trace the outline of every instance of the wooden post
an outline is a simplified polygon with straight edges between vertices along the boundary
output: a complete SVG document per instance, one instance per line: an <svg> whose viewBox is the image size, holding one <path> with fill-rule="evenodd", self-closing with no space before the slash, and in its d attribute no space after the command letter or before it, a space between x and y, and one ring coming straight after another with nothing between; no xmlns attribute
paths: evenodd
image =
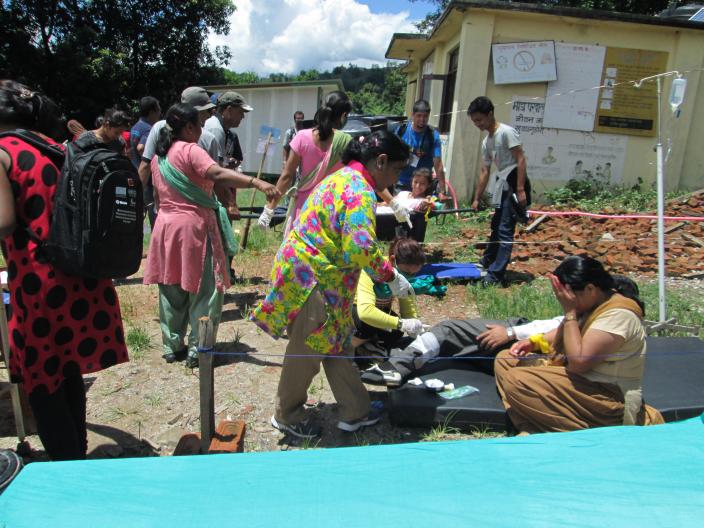
<svg viewBox="0 0 704 528"><path fill-rule="evenodd" d="M212 352L215 342L215 338L213 324L209 317L203 317L199 319L199 341L198 345L199 355L200 412L201 435L200 439L201 451L202 454L207 454L209 451L210 444L215 432L214 389L214 375L213 356Z"/></svg>
<svg viewBox="0 0 704 528"><path fill-rule="evenodd" d="M24 417L18 385L14 383L9 382L9 375L8 373L8 390L10 394L18 439L20 443L25 440L26 436ZM9 374L9 363L7 365L7 356L9 356L9 340L7 322L7 317L3 299L0 296L0 362L5 362ZM0 287L0 295L2 295L2 290Z"/></svg>
<svg viewBox="0 0 704 528"><path fill-rule="evenodd" d="M260 179L267 154L269 146L271 142L272 133L270 131L267 136L263 154L262 157L256 179ZM247 218L247 219L243 235L241 241L241 247L243 250L246 249L251 222L251 218ZM249 205L250 209L253 207L256 195L256 190L253 190Z"/></svg>

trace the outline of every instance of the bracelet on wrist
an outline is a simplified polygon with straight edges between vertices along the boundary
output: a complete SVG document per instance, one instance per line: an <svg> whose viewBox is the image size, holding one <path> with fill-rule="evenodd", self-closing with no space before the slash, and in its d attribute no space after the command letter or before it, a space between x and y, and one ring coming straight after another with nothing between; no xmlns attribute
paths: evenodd
<svg viewBox="0 0 704 528"><path fill-rule="evenodd" d="M576 314L572 313L567 313L569 314L565 314L564 318L564 322L575 321L577 321L577 317Z"/></svg>

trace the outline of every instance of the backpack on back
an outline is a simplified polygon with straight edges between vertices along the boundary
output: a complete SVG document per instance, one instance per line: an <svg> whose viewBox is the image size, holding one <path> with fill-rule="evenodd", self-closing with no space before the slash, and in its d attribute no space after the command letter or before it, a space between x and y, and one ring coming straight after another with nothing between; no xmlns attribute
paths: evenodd
<svg viewBox="0 0 704 528"><path fill-rule="evenodd" d="M26 226L28 234L38 245L38 256L53 266L70 275L95 278L122 278L133 274L139 269L143 248L143 226L144 210L142 186L135 168L126 157L107 148L95 138L85 135L67 145L65 154L36 135L21 129L4 134L19 137L44 153L62 168L54 198L54 205L48 237L44 242Z"/></svg>

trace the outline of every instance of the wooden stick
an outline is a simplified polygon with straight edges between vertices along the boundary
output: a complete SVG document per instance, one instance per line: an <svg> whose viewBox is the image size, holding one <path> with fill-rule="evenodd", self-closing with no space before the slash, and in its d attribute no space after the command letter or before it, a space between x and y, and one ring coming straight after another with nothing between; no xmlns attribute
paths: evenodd
<svg viewBox="0 0 704 528"><path fill-rule="evenodd" d="M209 317L203 317L199 319L199 341L198 345L199 355L200 412L200 419L201 433L200 442L202 454L207 454L209 451L210 444L215 432L214 391L214 372L212 351L214 346L215 338L213 324Z"/></svg>
<svg viewBox="0 0 704 528"><path fill-rule="evenodd" d="M256 179L260 179L263 169L269 146L271 143L271 139L272 135L269 131L266 141L258 173L257 174ZM251 222L251 218L247 218L247 220L244 231L241 241L241 247L243 250L246 249ZM249 207L252 208L254 204L256 193L254 189L251 198Z"/></svg>
<svg viewBox="0 0 704 528"><path fill-rule="evenodd" d="M538 226L539 225L548 218L548 217L549 216L544 214L540 216L527 227L526 228L524 232L529 233L535 230Z"/></svg>
<svg viewBox="0 0 704 528"><path fill-rule="evenodd" d="M685 232L681 233L681 235L683 239L684 238L689 241L699 246L700 247L704 247L704 241L697 237Z"/></svg>

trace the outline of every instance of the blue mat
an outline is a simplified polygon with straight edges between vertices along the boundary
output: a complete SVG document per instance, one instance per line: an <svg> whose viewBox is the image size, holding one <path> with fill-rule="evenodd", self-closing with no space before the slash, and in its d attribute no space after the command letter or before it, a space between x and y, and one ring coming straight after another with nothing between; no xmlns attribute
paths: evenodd
<svg viewBox="0 0 704 528"><path fill-rule="evenodd" d="M704 426L700 417L681 422L651 427L612 427L570 433L481 440L245 454L43 463L30 463L0 498L0 527L197 527L201 526L292 527L506 527L520 526L621 527L700 527L704 499Z"/></svg>
<svg viewBox="0 0 704 528"><path fill-rule="evenodd" d="M475 264L469 263L450 262L448 263L433 263L424 265L417 276L431 275L439 279L470 280L481 279L481 273L479 268Z"/></svg>

